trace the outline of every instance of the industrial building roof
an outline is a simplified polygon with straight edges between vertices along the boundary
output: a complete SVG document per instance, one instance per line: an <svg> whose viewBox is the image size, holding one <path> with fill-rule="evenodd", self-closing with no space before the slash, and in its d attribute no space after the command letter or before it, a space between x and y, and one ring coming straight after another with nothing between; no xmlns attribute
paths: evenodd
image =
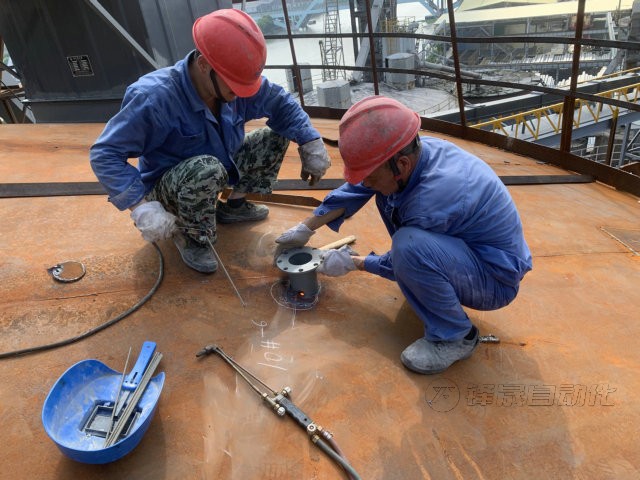
<svg viewBox="0 0 640 480"><path fill-rule="evenodd" d="M487 3L483 0L472 1L469 7L465 1L455 13L456 23L472 23L541 17L575 15L578 10L578 1L573 1L539 5L540 1L530 5L499 8L486 8ZM585 13L593 13L608 12L618 8L618 3L611 0L587 0L585 6ZM634 0L620 0L619 5L620 10L630 10ZM438 18L437 23L448 22L448 13Z"/></svg>
<svg viewBox="0 0 640 480"><path fill-rule="evenodd" d="M459 12L463 11L484 9L491 8L505 8L517 6L548 4L555 4L558 0L519 0L515 1L501 0L464 0L456 11Z"/></svg>

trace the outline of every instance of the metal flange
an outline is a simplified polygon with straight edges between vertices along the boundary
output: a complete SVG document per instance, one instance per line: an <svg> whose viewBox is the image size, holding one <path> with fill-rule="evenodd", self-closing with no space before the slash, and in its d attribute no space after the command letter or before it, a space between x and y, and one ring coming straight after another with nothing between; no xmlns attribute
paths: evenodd
<svg viewBox="0 0 640 480"><path fill-rule="evenodd" d="M285 250L277 257L276 264L280 270L286 273L289 279L289 289L297 294L301 293L308 298L317 295L319 288L316 271L321 262L321 250L306 246L301 247L296 247Z"/></svg>

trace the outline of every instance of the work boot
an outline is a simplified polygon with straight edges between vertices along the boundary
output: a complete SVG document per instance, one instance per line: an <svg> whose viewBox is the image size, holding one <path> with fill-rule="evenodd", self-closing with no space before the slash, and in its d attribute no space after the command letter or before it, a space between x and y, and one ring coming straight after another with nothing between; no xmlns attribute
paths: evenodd
<svg viewBox="0 0 640 480"><path fill-rule="evenodd" d="M179 233L175 233L173 239L175 244L185 264L196 271L203 273L212 273L217 270L218 264L214 254L212 250L208 244L201 244L185 234Z"/></svg>
<svg viewBox="0 0 640 480"><path fill-rule="evenodd" d="M405 367L415 372L423 374L434 374L443 372L450 366L457 361L465 359L470 357L476 348L479 342L479 336L478 329L473 325L471 330L466 337L460 340L451 342L439 341L430 341L423 337L414 342L401 353L401 360Z"/></svg>
<svg viewBox="0 0 640 480"><path fill-rule="evenodd" d="M244 222L261 220L267 217L269 210L267 206L244 201L239 207L235 208L230 207L228 204L218 201L217 206L217 221L224 224Z"/></svg>

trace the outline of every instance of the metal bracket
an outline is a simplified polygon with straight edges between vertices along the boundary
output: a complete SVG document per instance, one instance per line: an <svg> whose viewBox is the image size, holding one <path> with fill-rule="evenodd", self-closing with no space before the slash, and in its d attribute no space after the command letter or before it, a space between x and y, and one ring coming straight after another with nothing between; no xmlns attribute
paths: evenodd
<svg viewBox="0 0 640 480"><path fill-rule="evenodd" d="M489 343L498 344L500 343L500 339L496 336L492 334L487 334L489 335L479 336L479 342L482 343Z"/></svg>

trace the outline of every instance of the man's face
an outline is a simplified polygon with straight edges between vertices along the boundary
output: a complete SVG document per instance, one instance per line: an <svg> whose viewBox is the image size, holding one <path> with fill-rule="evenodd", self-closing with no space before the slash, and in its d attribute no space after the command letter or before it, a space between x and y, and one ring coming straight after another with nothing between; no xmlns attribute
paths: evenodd
<svg viewBox="0 0 640 480"><path fill-rule="evenodd" d="M398 185L388 162L385 162L362 180L365 187L375 190L385 195L389 195L397 191Z"/></svg>
<svg viewBox="0 0 640 480"><path fill-rule="evenodd" d="M203 85L206 90L206 95L215 96L220 101L224 103L234 101L237 97L237 96L221 77L217 74L202 55L197 57L198 67L203 76L208 76L208 82L203 78Z"/></svg>

